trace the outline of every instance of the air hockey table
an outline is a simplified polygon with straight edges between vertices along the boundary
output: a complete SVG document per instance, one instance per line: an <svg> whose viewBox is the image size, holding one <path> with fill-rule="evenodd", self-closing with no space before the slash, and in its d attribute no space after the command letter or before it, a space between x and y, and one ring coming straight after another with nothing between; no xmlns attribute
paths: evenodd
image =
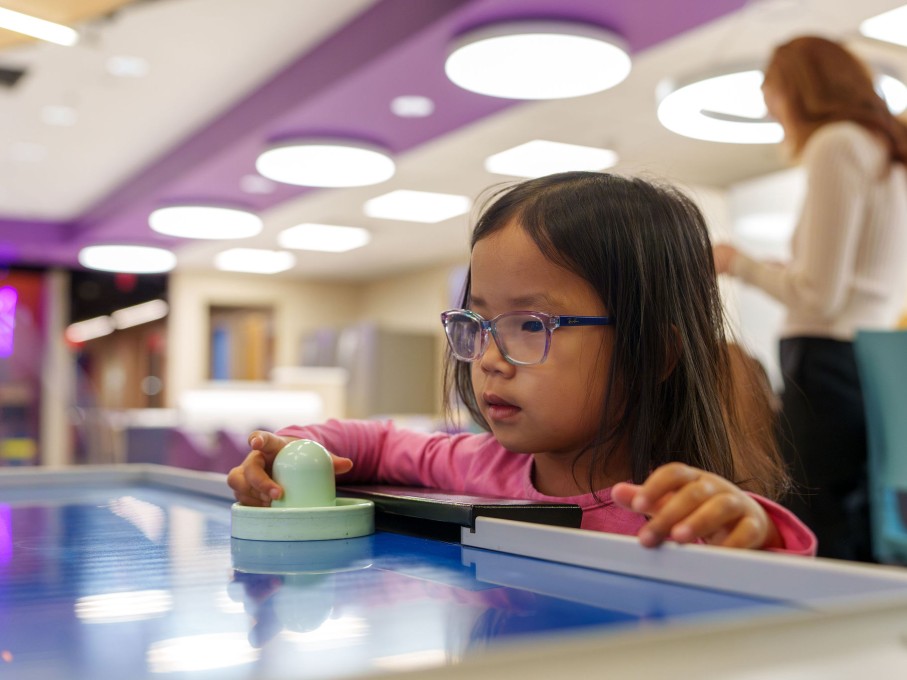
<svg viewBox="0 0 907 680"><path fill-rule="evenodd" d="M53 469L0 469L0 677L20 680L126 678L234 679L333 678L521 679L574 677L770 679L907 678L907 569L699 546L668 545L644 550L631 538L482 515L442 539L384 528L364 538L288 543L231 539L231 496L223 475L141 464Z"/></svg>

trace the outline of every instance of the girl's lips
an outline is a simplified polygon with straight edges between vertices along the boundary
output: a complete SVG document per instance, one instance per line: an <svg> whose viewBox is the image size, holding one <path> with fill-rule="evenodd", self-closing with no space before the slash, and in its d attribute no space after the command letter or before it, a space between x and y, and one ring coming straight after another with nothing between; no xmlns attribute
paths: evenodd
<svg viewBox="0 0 907 680"><path fill-rule="evenodd" d="M505 420L514 416L521 411L520 407L512 404L494 394L483 394L483 399L486 405L488 418L491 420L500 421Z"/></svg>

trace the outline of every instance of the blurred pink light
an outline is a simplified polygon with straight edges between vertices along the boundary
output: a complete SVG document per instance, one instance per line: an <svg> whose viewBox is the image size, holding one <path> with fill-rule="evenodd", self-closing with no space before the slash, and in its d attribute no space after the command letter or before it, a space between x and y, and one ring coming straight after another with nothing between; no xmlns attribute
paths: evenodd
<svg viewBox="0 0 907 680"><path fill-rule="evenodd" d="M14 348L14 339L15 317L17 298L17 292L14 288L8 287L4 287L0 289L0 357L7 357L12 355Z"/></svg>

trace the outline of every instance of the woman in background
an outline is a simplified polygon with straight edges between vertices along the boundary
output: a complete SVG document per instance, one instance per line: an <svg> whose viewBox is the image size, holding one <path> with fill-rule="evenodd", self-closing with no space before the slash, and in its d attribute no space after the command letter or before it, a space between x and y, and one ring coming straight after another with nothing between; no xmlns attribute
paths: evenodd
<svg viewBox="0 0 907 680"><path fill-rule="evenodd" d="M779 300L788 308L779 349L785 384L781 413L782 445L799 490L790 506L818 535L820 556L872 561L867 491L866 440L862 396L851 342L858 329L890 329L896 325L907 291L907 127L893 116L875 90L870 69L840 44L818 37L800 37L776 48L768 64L762 88L767 108L784 128L784 146L791 158L803 164L807 174L807 191L792 241L792 258L787 264L757 261L727 244L714 246L716 271L733 275Z"/></svg>

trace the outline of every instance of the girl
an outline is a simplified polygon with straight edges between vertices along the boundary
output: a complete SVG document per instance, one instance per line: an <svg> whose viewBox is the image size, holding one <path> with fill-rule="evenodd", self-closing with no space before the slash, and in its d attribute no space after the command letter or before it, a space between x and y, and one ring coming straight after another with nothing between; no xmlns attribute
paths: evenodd
<svg viewBox="0 0 907 680"><path fill-rule="evenodd" d="M230 472L227 480L241 504L266 505L282 492L268 474L273 459L290 438L310 437L338 455L334 469L351 483L372 482L437 488L457 493L577 503L584 509L582 528L637 535L644 546L656 546L667 538L683 543L701 541L724 546L775 549L810 554L816 549L813 536L794 516L771 501L742 489L776 497L784 488L785 477L774 451L745 446L746 429L732 401L733 388L708 235L699 209L678 192L639 180L598 173L566 173L528 181L499 192L473 232L470 270L461 308L441 315L449 343L448 382L487 435L406 432L380 422L331 421L321 426L252 433L247 461Z"/></svg>
<svg viewBox="0 0 907 680"><path fill-rule="evenodd" d="M785 455L806 498L793 496L791 506L818 535L822 556L872 561L867 483L867 450L863 404L852 341L859 328L890 329L896 325L907 291L903 265L907 257L907 128L894 117L876 92L870 70L839 43L810 36L795 39L774 49L762 85L766 106L783 127L787 152L804 164L808 180L806 196L793 239L791 262L784 264L756 260L723 243L714 247L717 272L729 273L773 296L788 308L779 349L784 381L781 422L787 429L783 440Z"/></svg>

